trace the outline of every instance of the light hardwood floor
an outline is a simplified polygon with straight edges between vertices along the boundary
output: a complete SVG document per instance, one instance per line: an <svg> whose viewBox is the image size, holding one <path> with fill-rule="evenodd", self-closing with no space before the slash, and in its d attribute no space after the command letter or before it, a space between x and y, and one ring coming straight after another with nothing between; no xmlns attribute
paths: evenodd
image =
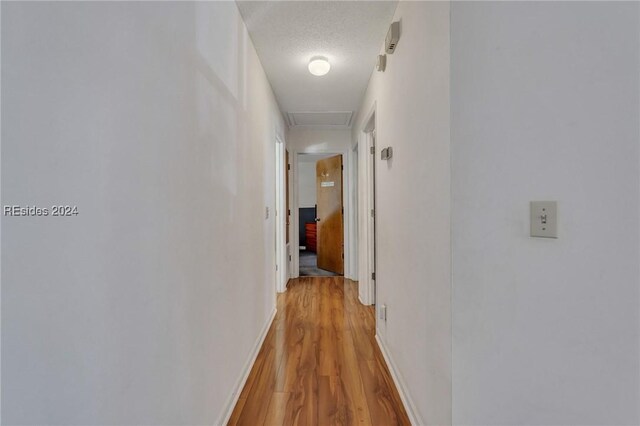
<svg viewBox="0 0 640 426"><path fill-rule="evenodd" d="M374 308L360 304L357 298L357 283L338 277L305 277L289 281L287 292L278 295L277 313L228 424L257 426L262 425L410 425L409 420L375 339Z"/></svg>

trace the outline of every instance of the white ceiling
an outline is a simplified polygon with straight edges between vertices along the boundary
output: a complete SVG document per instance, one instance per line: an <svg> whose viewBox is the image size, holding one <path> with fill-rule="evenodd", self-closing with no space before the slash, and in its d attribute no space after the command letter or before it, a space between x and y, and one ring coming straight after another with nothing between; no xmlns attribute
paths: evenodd
<svg viewBox="0 0 640 426"><path fill-rule="evenodd" d="M280 105L284 113L307 112L355 112L358 108L397 5L397 1L238 1L237 3L263 66ZM331 70L326 76L318 77L310 74L307 67L310 58L317 55L327 56L331 64ZM325 114L314 118L314 125L330 124L346 127L351 123L345 124L332 121L341 114Z"/></svg>
<svg viewBox="0 0 640 426"><path fill-rule="evenodd" d="M352 113L350 112L290 112L286 115L290 126L307 126L322 125L327 123L331 123L336 126L343 126L348 127L351 123L352 117Z"/></svg>

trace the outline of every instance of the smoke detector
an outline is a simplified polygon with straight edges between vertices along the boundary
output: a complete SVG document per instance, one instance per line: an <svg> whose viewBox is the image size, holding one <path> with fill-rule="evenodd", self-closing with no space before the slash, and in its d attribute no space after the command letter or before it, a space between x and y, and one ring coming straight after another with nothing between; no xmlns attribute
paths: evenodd
<svg viewBox="0 0 640 426"><path fill-rule="evenodd" d="M392 54L394 51L399 40L400 34L400 22L396 21L391 24L388 31L385 42L385 47L386 53Z"/></svg>

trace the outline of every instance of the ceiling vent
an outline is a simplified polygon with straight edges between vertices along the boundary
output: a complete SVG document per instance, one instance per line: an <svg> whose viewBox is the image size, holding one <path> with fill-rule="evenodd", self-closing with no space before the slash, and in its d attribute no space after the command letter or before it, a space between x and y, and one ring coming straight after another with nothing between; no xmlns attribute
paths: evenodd
<svg viewBox="0 0 640 426"><path fill-rule="evenodd" d="M288 112L287 115L289 126L293 127L298 126L309 126L332 127L343 127L345 128L350 127L353 113L352 111L329 111L327 112Z"/></svg>

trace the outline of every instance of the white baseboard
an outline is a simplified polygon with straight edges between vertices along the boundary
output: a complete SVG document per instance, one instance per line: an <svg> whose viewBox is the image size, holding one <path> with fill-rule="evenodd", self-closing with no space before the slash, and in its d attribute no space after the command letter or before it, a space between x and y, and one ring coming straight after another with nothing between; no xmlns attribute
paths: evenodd
<svg viewBox="0 0 640 426"><path fill-rule="evenodd" d="M361 296L361 292L362 288L361 285L365 284L360 282L361 281L353 280L354 281L355 281L358 286L358 301L363 305L367 306L371 306L373 304L368 300L363 300Z"/></svg>
<svg viewBox="0 0 640 426"><path fill-rule="evenodd" d="M358 294L358 300L362 305L366 305L362 300L360 297L360 294Z"/></svg>
<svg viewBox="0 0 640 426"><path fill-rule="evenodd" d="M260 350L263 344L269 329L276 315L276 309L274 308L268 320L264 326L250 354L248 359L243 368L241 375L234 388L230 398L227 402L223 411L216 424L222 426L228 423L244 386L246 382Z"/></svg>
<svg viewBox="0 0 640 426"><path fill-rule="evenodd" d="M388 367L401 399L404 405L412 425L417 426L425 425L424 421L421 419L409 394L406 385L398 372L397 366L393 360L383 339L379 337L377 333L375 337L382 354Z"/></svg>
<svg viewBox="0 0 640 426"><path fill-rule="evenodd" d="M358 294L358 300L362 305L366 306L370 306L373 304L371 303L366 303L369 301L363 301L359 293Z"/></svg>

